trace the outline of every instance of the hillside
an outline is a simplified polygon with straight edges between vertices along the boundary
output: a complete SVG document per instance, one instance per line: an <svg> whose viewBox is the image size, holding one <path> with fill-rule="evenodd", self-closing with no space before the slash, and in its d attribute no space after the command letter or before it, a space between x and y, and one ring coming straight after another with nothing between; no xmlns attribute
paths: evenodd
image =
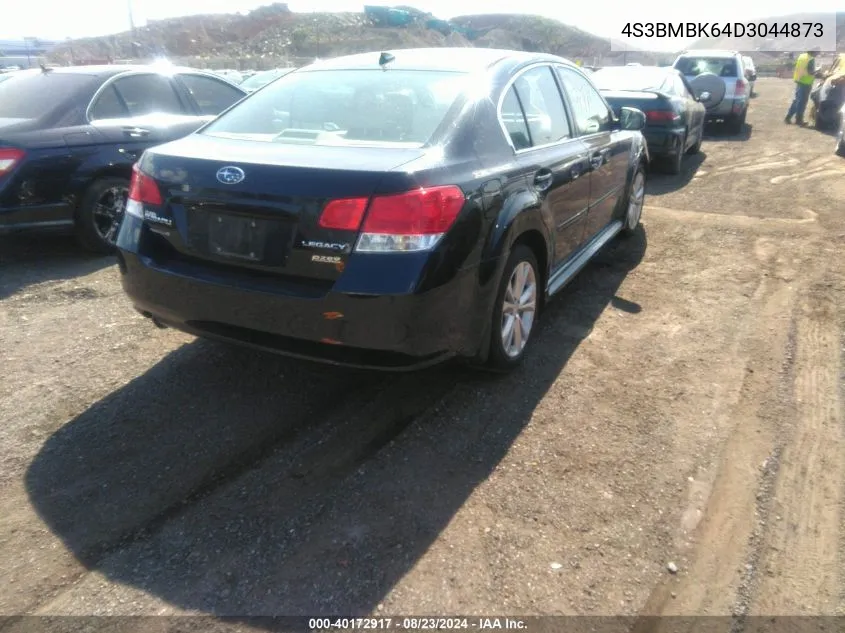
<svg viewBox="0 0 845 633"><path fill-rule="evenodd" d="M705 50L724 49L741 51L750 54L763 52L773 54L794 50L794 41L783 38L745 37L724 37L700 39L691 44L690 49ZM779 24L797 22L814 22L818 21L819 13L813 14L797 14L768 18L764 19L767 24ZM840 52L845 52L845 12L838 12L835 17L837 29L836 50ZM817 40L810 39L806 41L808 47L819 44Z"/></svg>
<svg viewBox="0 0 845 633"><path fill-rule="evenodd" d="M277 3L260 8L246 14L200 15L152 22L138 30L104 37L76 40L59 46L50 53L51 60L60 63L147 58L159 55L192 60L228 58L243 66L262 66L280 59L303 60L376 50L414 47L477 46L548 52L575 59L585 59L615 57L607 40L547 18L528 15L477 15L465 16L446 22L408 7L366 7L367 13L294 13L284 4ZM649 55L637 60L629 55L629 61L650 62Z"/></svg>

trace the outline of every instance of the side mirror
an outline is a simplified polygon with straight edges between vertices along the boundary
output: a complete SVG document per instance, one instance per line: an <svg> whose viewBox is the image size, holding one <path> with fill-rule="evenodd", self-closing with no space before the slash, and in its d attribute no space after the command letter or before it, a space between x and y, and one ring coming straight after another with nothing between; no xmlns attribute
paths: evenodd
<svg viewBox="0 0 845 633"><path fill-rule="evenodd" d="M629 107L622 107L620 111L620 126L622 130L637 131L643 130L646 126L646 116L641 110Z"/></svg>

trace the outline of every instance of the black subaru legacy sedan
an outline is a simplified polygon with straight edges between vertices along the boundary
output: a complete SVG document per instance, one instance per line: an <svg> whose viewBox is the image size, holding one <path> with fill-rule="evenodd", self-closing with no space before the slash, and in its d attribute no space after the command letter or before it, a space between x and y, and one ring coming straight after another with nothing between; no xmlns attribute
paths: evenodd
<svg viewBox="0 0 845 633"><path fill-rule="evenodd" d="M147 150L136 165L117 245L123 286L137 310L162 327L329 363L395 370L418 368L457 356L497 370L509 370L521 362L543 302L562 288L612 237L637 230L643 206L647 149L641 133L646 118L638 109L624 108L617 119L589 78L572 63L551 55L488 49L462 48L401 50L343 57L317 63L290 73L247 98L189 137Z"/></svg>

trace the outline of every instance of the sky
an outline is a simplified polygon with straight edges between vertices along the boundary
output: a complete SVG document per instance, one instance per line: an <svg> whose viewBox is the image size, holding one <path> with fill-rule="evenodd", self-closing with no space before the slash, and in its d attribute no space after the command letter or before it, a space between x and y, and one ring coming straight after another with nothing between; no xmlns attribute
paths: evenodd
<svg viewBox="0 0 845 633"><path fill-rule="evenodd" d="M104 35L127 30L129 26L129 6L131 2L135 25L142 26L145 21L201 13L230 13L246 11L272 2L250 0L72 0L41 0L37 2L16 2L14 11L4 12L0 27L0 39L21 39L25 37L39 37L45 39L61 39ZM843 0L810 0L800 3L789 0L769 0L765 2L741 3L734 0L709 0L705 3L668 3L663 0L647 0L640 2L625 0L606 0L602 2L565 3L557 2L531 12L556 19L600 36L620 38L621 30L627 22L710 22L741 21L761 17L786 15L797 12L831 12L842 8ZM443 19L474 13L525 13L519 9L524 4L515 0L461 0L457 2L441 0L400 0L395 4L408 4ZM292 11L363 11L363 4L340 0L289 1L288 5ZM651 39L647 47L652 50L673 50L685 44L684 40L663 41ZM367 4L391 4L369 0ZM628 42L638 45L633 39Z"/></svg>

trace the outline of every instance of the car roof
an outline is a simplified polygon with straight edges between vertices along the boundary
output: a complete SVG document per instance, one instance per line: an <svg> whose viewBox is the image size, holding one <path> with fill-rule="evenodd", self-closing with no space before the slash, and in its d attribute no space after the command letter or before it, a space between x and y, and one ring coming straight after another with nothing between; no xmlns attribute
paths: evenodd
<svg viewBox="0 0 845 633"><path fill-rule="evenodd" d="M553 55L501 49L465 47L440 47L436 48L401 49L383 51L394 56L394 60L390 62L390 69L419 70L437 70L472 73L486 70L504 60L517 62L537 60L561 62L572 65L569 61ZM316 62L302 69L306 71L335 69L339 70L378 69L381 51L344 56Z"/></svg>
<svg viewBox="0 0 845 633"><path fill-rule="evenodd" d="M112 65L92 65L57 67L51 68L44 72L52 74L73 74L94 76L98 77L105 78L128 72L148 72L165 74L191 72L203 74L213 74L206 71L188 67L152 65L129 65L116 64Z"/></svg>
<svg viewBox="0 0 845 633"><path fill-rule="evenodd" d="M639 66L622 65L618 66L605 66L595 71L598 72L605 70L624 70L627 72L641 72L645 71L656 72L662 72L670 74L679 74L679 71L673 67L669 66L663 66L651 65L645 66L643 65Z"/></svg>

